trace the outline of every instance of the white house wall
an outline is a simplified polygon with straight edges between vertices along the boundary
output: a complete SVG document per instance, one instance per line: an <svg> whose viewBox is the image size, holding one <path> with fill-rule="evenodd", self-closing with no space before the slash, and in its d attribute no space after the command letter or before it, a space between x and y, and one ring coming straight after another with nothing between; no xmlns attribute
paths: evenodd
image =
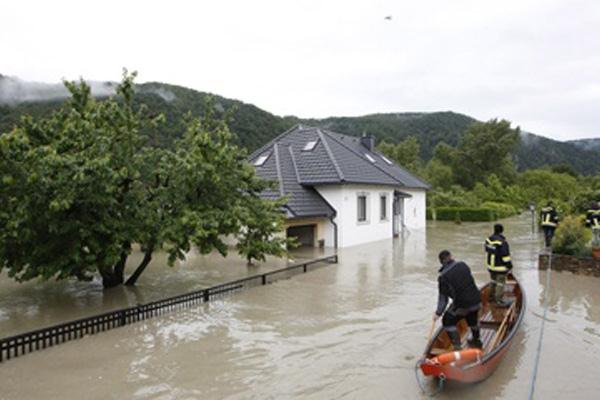
<svg viewBox="0 0 600 400"><path fill-rule="evenodd" d="M422 189L410 189L402 188L401 191L411 195L412 197L404 199L404 225L409 229L418 229L425 228L426 222L426 191Z"/></svg>
<svg viewBox="0 0 600 400"><path fill-rule="evenodd" d="M338 247L346 247L393 237L392 214L393 188L389 186L357 185L323 185L315 188L337 212L335 220L338 226ZM367 222L358 222L357 214L359 193L367 194ZM385 193L387 203L387 219L380 221L380 195ZM425 218L423 210L423 219Z"/></svg>

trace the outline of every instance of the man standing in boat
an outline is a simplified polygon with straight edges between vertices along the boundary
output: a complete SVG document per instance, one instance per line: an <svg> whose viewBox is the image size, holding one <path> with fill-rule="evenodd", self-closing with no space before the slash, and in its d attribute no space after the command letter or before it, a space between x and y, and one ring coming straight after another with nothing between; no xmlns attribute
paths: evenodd
<svg viewBox="0 0 600 400"><path fill-rule="evenodd" d="M486 254L486 262L487 268L490 273L491 281L491 285L489 295L489 302L503 307L511 305L504 302L502 298L504 293L504 288L507 275L513 267L510 252L509 245L503 234L503 226L500 224L494 224L494 233L486 239L484 247Z"/></svg>
<svg viewBox="0 0 600 400"><path fill-rule="evenodd" d="M468 342L469 346L481 348L480 333L478 314L481 304L480 293L476 285L470 269L467 264L461 261L455 261L451 253L447 250L443 250L439 255L439 260L442 266L439 270L438 283L439 292L437 308L433 316L434 322L443 315L442 322L443 326L451 340L455 350L462 350L460 335L457 330L457 324L462 319L466 319L472 333L472 339ZM452 305L446 310L449 298L453 300Z"/></svg>

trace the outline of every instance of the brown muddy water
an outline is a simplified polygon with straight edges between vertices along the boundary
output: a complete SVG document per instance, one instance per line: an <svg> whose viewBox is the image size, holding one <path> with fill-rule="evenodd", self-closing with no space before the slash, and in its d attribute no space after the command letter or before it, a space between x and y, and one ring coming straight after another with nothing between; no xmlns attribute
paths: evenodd
<svg viewBox="0 0 600 400"><path fill-rule="evenodd" d="M414 365L423 350L436 300L437 252L446 247L471 266L479 285L489 278L483 267L482 241L492 228L488 223L458 224L437 222L429 225L426 231L411 231L401 238L341 250L339 263L263 287L255 288L194 308L117 329L41 351L0 364L0 399L60 398L65 399L331 399L424 399L415 381ZM285 261L271 262L249 271L241 260L227 259L227 267L220 258L195 256L171 272L164 269L159 258L134 292L123 288L109 295L95 285L68 283L31 283L20 286L0 278L0 336L104 310L162 297L282 266ZM600 279L552 271L548 313L536 388L535 399L599 399L600 387L597 364L600 359ZM437 398L484 399L527 399L543 311L546 271L537 271L537 254L541 237L531 232L530 221L526 216L505 221L505 230L511 243L516 274L525 289L528 303L524 321L510 351L493 375L482 383L466 386L449 385ZM296 258L313 256L305 252Z"/></svg>

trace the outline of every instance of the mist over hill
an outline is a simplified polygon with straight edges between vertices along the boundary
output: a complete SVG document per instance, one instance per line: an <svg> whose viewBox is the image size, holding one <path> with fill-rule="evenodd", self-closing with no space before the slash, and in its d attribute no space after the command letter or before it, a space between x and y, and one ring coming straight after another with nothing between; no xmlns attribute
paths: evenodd
<svg viewBox="0 0 600 400"><path fill-rule="evenodd" d="M314 125L357 136L365 132L375 135L378 141L398 142L410 136L416 136L421 146L421 157L426 160L432 157L435 146L441 142L456 146L466 130L477 119L451 111L435 112L417 112L374 114L356 117L332 117L320 119L302 119L292 116L281 117L247 103L183 87L156 82L137 84L136 102L146 104L151 113L164 113L167 122L156 130L147 133L152 144L159 146L170 146L184 131L182 119L189 112L193 115L202 115L207 109L206 97L211 96L218 114L234 107L230 124L231 129L236 135L238 144L252 151L297 123ZM513 154L519 170L567 163L573 166L580 174L591 174L600 171L600 138L562 142L523 131L518 147ZM38 117L46 116L62 105L68 93L61 84L34 83L0 75L0 133L10 131L22 115L28 114ZM114 94L115 84L110 82L90 82L94 96L102 97Z"/></svg>
<svg viewBox="0 0 600 400"><path fill-rule="evenodd" d="M590 139L581 139L568 141L568 143L574 144L576 146L583 149L589 150L596 151L600 152L600 138L592 138Z"/></svg>

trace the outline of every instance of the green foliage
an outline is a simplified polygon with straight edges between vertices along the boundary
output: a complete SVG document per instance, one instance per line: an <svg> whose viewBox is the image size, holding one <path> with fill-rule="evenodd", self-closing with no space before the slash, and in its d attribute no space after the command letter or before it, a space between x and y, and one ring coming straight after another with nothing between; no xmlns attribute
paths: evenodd
<svg viewBox="0 0 600 400"><path fill-rule="evenodd" d="M419 174L422 166L422 161L420 157L420 146L418 141L414 136L410 136L397 144L394 144L383 141L377 146L378 150L389 158L410 171L415 174Z"/></svg>
<svg viewBox="0 0 600 400"><path fill-rule="evenodd" d="M587 255L586 245L590 239L589 234L590 236L589 230L585 229L583 222L580 218L573 216L567 216L562 220L557 229L552 242L553 252L560 254L575 255Z"/></svg>
<svg viewBox="0 0 600 400"><path fill-rule="evenodd" d="M489 201L487 201L481 204L482 208L493 210L497 218L501 219L516 215L518 214L518 210L513 206L509 204L500 203Z"/></svg>
<svg viewBox="0 0 600 400"><path fill-rule="evenodd" d="M228 252L223 238L228 235L240 238L242 245L237 249L249 259L264 259L265 254L283 255L287 241L273 234L282 227L284 215L280 210L281 201L264 201L258 196L269 184L258 178L252 166L245 162L245 153L232 143L233 136L224 122L216 118L209 104L205 117L184 122L185 132L171 149L151 147L144 132L151 130L164 120L163 116L150 113L144 105L135 106L133 81L135 74L125 74L115 97L99 101L93 99L86 84L65 83L72 95L67 105L44 120L25 116L14 130L0 137L0 175L3 183L0 188L0 270L6 268L11 277L23 282L37 277L63 279L73 277L87 281L97 272L107 287L123 283L125 266L133 243L139 243L145 254L142 261L126 283L133 284L149 263L155 249L164 248L169 252L169 263L183 258L194 244L203 254L215 249L224 255Z"/></svg>
<svg viewBox="0 0 600 400"><path fill-rule="evenodd" d="M433 190L428 193L427 199L428 205L435 208L440 207L477 207L481 202L476 198L472 192L468 191L457 185L452 185L449 190Z"/></svg>
<svg viewBox="0 0 600 400"><path fill-rule="evenodd" d="M436 220L443 221L460 221L464 222L469 221L469 222L482 221L493 221L497 219L497 217L493 209L486 208L464 207L439 207L435 209L436 216Z"/></svg>
<svg viewBox="0 0 600 400"><path fill-rule="evenodd" d="M466 188L472 189L477 182L484 182L492 173L499 177L505 184L514 181L515 169L510 156L511 152L518 143L520 128L512 129L509 122L505 120L492 120L486 123L475 123L471 125L456 148L441 148L436 152L436 156L445 157L440 159L446 159L453 170L455 182Z"/></svg>
<svg viewBox="0 0 600 400"><path fill-rule="evenodd" d="M434 158L429 161L426 166L423 173L424 179L434 187L434 188L444 190L449 190L452 184L453 180L453 172L451 167L445 164L438 159Z"/></svg>
<svg viewBox="0 0 600 400"><path fill-rule="evenodd" d="M570 164L566 163L560 163L562 164L558 164L550 166L550 170L555 173L566 174L576 178L578 177L578 174L574 167Z"/></svg>
<svg viewBox="0 0 600 400"><path fill-rule="evenodd" d="M544 203L548 200L558 200L567 203L572 203L576 194L581 188L576 178L566 174L550 172L552 171L538 169L526 171L519 175L517 183L522 189L527 199L534 202L538 205Z"/></svg>

